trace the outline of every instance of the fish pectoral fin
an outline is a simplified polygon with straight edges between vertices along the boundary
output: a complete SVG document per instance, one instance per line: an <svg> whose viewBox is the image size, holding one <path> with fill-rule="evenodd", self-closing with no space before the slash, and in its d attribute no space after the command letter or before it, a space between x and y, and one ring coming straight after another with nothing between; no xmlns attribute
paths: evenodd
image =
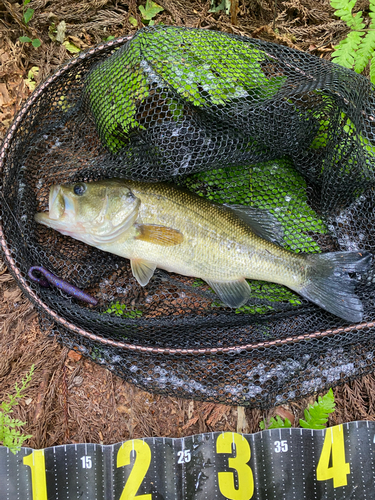
<svg viewBox="0 0 375 500"><path fill-rule="evenodd" d="M136 239L160 245L165 246L173 246L182 243L184 238L183 234L179 231L169 227L156 225L151 225L137 224L136 226L139 232L135 238Z"/></svg>
<svg viewBox="0 0 375 500"><path fill-rule="evenodd" d="M133 275L141 286L146 286L150 280L153 275L156 268L156 264L147 261L142 259L131 259L131 267Z"/></svg>
<svg viewBox="0 0 375 500"><path fill-rule="evenodd" d="M222 302L230 307L235 308L241 307L243 305L249 300L251 291L249 286L245 279L230 281L224 282L220 281L205 280L208 284L220 298Z"/></svg>
<svg viewBox="0 0 375 500"><path fill-rule="evenodd" d="M283 242L284 232L283 228L281 224L274 215L267 210L255 207L239 205L232 205L226 204L226 206L232 210L239 218L249 226L256 235L268 241L280 244Z"/></svg>

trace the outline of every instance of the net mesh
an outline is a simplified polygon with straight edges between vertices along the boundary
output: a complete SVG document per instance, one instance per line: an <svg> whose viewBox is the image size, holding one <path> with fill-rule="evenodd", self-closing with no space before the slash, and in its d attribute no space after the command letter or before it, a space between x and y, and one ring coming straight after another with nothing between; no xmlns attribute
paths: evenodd
<svg viewBox="0 0 375 500"><path fill-rule="evenodd" d="M41 310L41 326L59 336L63 342L137 385L151 391L230 404L267 407L346 381L372 369L374 342L374 270L357 277L356 293L364 305L364 324L353 326L326 312L281 285L250 280L251 296L247 304L236 310L224 306L204 281L158 270L148 285L142 288L133 277L128 260L101 251L34 222L34 213L47 210L50 185L117 177L151 181L169 180L217 203L248 205L270 211L284 228L284 246L295 252L316 253L343 250L373 250L375 221L373 201L375 144L374 117L374 89L368 80L344 68L302 52L266 42L204 30L159 26L140 30L131 40L119 39L100 46L67 63L33 94L3 142L1 227L4 257L24 292ZM56 288L43 288L26 277L30 266L42 266L97 298L96 308L76 300Z"/></svg>

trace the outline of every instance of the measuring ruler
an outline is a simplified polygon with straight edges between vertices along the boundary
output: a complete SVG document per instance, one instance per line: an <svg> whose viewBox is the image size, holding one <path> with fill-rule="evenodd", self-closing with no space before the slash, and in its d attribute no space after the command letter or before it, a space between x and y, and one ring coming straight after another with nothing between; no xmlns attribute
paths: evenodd
<svg viewBox="0 0 375 500"><path fill-rule="evenodd" d="M0 500L215 500L321 500L325 499L346 500L375 500L375 422L359 421L332 427L324 430L290 429L269 430L248 435L229 432L201 434L183 438L155 438L135 439L113 445L81 444L66 445L37 450L26 448L14 455L6 447L0 447Z"/></svg>

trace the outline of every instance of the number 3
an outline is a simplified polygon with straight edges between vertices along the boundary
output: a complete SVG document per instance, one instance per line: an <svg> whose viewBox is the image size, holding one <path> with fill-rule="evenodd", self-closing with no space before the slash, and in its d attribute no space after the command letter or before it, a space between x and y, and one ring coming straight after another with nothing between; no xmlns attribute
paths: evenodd
<svg viewBox="0 0 375 500"><path fill-rule="evenodd" d="M218 483L221 494L230 500L251 500L254 490L254 483L252 471L248 464L251 457L251 451L248 441L239 434L235 433L223 433L217 438L216 445L216 453L233 453L232 448L233 443L235 450L235 457L228 458L228 466L237 471L238 485L238 489L235 488L233 472L218 472Z"/></svg>

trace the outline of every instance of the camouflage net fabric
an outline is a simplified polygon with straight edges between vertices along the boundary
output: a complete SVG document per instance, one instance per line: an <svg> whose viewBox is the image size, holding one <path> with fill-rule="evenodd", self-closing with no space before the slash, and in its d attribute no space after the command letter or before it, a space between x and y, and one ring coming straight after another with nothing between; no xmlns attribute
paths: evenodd
<svg viewBox="0 0 375 500"><path fill-rule="evenodd" d="M0 234L4 258L23 291L40 310L41 325L64 342L129 381L150 391L229 404L264 408L328 388L372 370L375 339L374 268L357 279L356 293L364 305L363 324L351 325L316 306L281 285L249 280L252 293L248 303L236 310L223 306L204 281L158 270L144 289L132 277L129 261L101 251L36 223L33 214L48 209L49 189L54 184L118 177L151 181L169 180L217 203L249 205L270 211L284 228L284 246L292 251L312 253L345 250L365 250L375 253L374 161L375 157L374 88L367 79L341 67L308 54L274 44L212 31L160 26L142 29L132 38L117 39L83 53L65 65L34 92L5 137L0 154L2 192ZM86 305L55 288L42 288L26 277L30 266L41 266L98 299L98 306Z"/></svg>

